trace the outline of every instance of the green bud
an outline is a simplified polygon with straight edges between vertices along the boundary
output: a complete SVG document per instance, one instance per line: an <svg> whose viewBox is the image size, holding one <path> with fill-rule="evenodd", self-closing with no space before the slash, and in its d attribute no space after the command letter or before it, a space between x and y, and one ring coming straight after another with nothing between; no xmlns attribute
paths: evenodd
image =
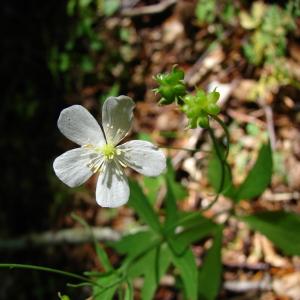
<svg viewBox="0 0 300 300"><path fill-rule="evenodd" d="M218 100L220 96L220 95L215 89L214 91L207 94L207 100L209 103L213 103L215 104Z"/></svg>
<svg viewBox="0 0 300 300"><path fill-rule="evenodd" d="M162 86L158 88L158 92L161 96L164 103L163 104L171 104L173 102L174 96L174 92L172 88L172 86L164 85L162 85ZM159 102L162 104L162 101Z"/></svg>
<svg viewBox="0 0 300 300"><path fill-rule="evenodd" d="M197 120L197 125L203 128L208 128L209 126L209 122L208 115L206 114L202 114L204 115L200 115Z"/></svg>
<svg viewBox="0 0 300 300"><path fill-rule="evenodd" d="M184 84L179 84L181 83L177 84L174 87L174 94L177 96L181 96L181 97L185 95L186 93L186 88Z"/></svg>
<svg viewBox="0 0 300 300"><path fill-rule="evenodd" d="M178 103L182 96L183 97L186 93L186 87L184 81L183 83L184 76L184 72L180 69L179 69L175 66L170 73L160 74L156 75L154 78L160 86L155 90L155 92L160 94L161 98L159 102L161 104L170 104L174 102Z"/></svg>
<svg viewBox="0 0 300 300"><path fill-rule="evenodd" d="M59 291L58 295L59 299L62 300L70 300L70 297L66 295L62 295Z"/></svg>
<svg viewBox="0 0 300 300"><path fill-rule="evenodd" d="M210 103L207 106L206 111L208 111L206 112L212 115L217 115L220 111L220 109L216 104Z"/></svg>
<svg viewBox="0 0 300 300"><path fill-rule="evenodd" d="M209 127L209 115L216 115L220 112L220 108L218 107L216 103L219 97L219 93L215 91L209 93L205 93L205 91L201 90L197 90L195 95L187 95L183 97L183 102L182 109L185 113L189 120L189 124L191 128L195 128L198 126L205 128Z"/></svg>
<svg viewBox="0 0 300 300"><path fill-rule="evenodd" d="M174 66L170 74L167 79L170 83L174 83L182 81L184 78L184 71L180 69L176 66Z"/></svg>

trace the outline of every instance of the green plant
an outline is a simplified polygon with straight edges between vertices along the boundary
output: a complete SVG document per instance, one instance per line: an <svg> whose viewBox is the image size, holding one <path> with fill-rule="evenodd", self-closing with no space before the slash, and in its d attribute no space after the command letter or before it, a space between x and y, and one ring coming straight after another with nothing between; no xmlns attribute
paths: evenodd
<svg viewBox="0 0 300 300"><path fill-rule="evenodd" d="M78 281L68 286L76 288L86 286L92 287L93 300L134 299L134 281L138 278L143 278L140 297L144 300L153 299L161 278L168 273L176 278L174 289L184 295L184 299L195 300L199 299L210 300L218 298L222 275L222 260L223 234L228 218L234 218L247 224L251 229L264 235L287 255L300 255L300 237L298 231L300 224L300 216L294 213L283 211L264 211L257 213L246 213L238 206L241 201L250 201L260 196L270 184L273 169L272 152L269 142L261 145L255 162L242 183L238 185L234 184L228 159L230 136L226 125L219 116L220 108L217 103L219 96L218 91L208 92L197 89L194 94L188 91L184 82L184 71L176 67L170 73L160 74L155 77L159 86L156 90L162 105L175 103L187 117L192 128L201 127L207 130L212 142L207 175L210 182L216 193L214 200L207 206L196 212L186 212L178 210L178 204L187 191L175 180L175 173L169 160L168 171L157 180L154 187L144 181L145 192L139 183L135 181L129 180L130 192L129 205L136 214L140 226L135 232L122 236L119 241L108 243L120 256L119 262L113 266L106 252L94 238L93 242L96 254L103 271L88 271L81 275L40 266L16 264L0 264L1 268L23 268L56 273ZM220 193L231 200L231 209L220 212L229 215L221 225L215 220L219 213L208 218L204 213L218 202ZM63 133L71 133L83 143L82 148L90 146L83 139L84 126L76 127L79 123L72 124L70 115L64 121ZM197 266L192 247L195 243L202 243L209 239L212 243L208 249L204 247L204 253L201 266ZM157 213L153 206L154 195L162 184L166 190L162 209ZM91 160L98 165L103 154L108 160L114 155L118 156L117 149L104 147L96 150L98 160ZM217 122L223 129L226 139L226 144L216 137L213 122ZM89 235L93 237L93 232L86 222L77 216L73 216L86 230ZM93 137L99 137L98 125L91 121L96 131L86 130ZM67 170L62 175L73 181L76 176ZM257 128L248 126L248 131L257 136ZM91 156L80 156L80 159L93 159L94 152ZM115 107L110 100L105 105ZM121 121L112 114L112 120ZM201 149L192 149L193 153ZM60 299L68 297L59 295ZM138 167L133 162L133 168ZM83 164L82 168L89 167ZM90 118L85 116L82 120ZM111 187L111 183L106 186Z"/></svg>
<svg viewBox="0 0 300 300"><path fill-rule="evenodd" d="M244 11L240 12L240 22L242 27L251 32L247 43L243 46L245 55L249 62L256 65L259 65L265 62L269 63L273 63L276 58L284 56L287 46L287 42L286 38L288 33L296 29L296 24L291 14L286 10L281 8L277 5L267 5L260 1L256 1L252 5L250 14Z"/></svg>

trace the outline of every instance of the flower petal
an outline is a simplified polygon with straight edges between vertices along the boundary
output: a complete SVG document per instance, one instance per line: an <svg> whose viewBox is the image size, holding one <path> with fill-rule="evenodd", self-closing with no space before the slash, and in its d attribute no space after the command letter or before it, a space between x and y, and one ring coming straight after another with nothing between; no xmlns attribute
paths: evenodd
<svg viewBox="0 0 300 300"><path fill-rule="evenodd" d="M106 163L103 167L103 172L99 176L97 183L96 194L96 200L99 205L103 207L116 207L120 206L124 204L128 201L129 197L129 187L127 181L126 175L125 175L123 170L117 162L113 161Z"/></svg>
<svg viewBox="0 0 300 300"><path fill-rule="evenodd" d="M91 169L87 166L90 160L90 156L88 150L84 148L77 148L66 152L61 155L54 160L53 167L56 174L60 180L70 187L75 187L80 185L89 179L93 173L92 173Z"/></svg>
<svg viewBox="0 0 300 300"><path fill-rule="evenodd" d="M134 103L132 99L126 96L121 96L117 97L109 97L104 103L102 111L102 121L103 127L106 137L108 143L112 143L114 145L118 144L125 136L127 134L131 127L133 115Z"/></svg>
<svg viewBox="0 0 300 300"><path fill-rule="evenodd" d="M84 145L91 144L95 146L104 145L105 141L102 130L95 118L81 105L73 105L63 110L60 114L58 121L58 127L63 134L69 139L77 144L82 146Z"/></svg>
<svg viewBox="0 0 300 300"><path fill-rule="evenodd" d="M166 158L163 152L151 143L146 141L132 140L121 145L116 148L123 150L120 157L122 161L136 171L144 175L149 176L157 176L161 174L165 170L166 166Z"/></svg>

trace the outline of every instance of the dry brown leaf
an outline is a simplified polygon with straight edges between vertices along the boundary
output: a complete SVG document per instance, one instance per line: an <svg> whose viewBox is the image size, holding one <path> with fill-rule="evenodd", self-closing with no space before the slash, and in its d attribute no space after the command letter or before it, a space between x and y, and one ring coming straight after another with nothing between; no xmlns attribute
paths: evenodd
<svg viewBox="0 0 300 300"><path fill-rule="evenodd" d="M294 272L296 273L289 274L284 276L280 278L277 278L274 280L272 285L274 290L278 295L283 296L288 296L290 299L295 300L300 300L300 272Z"/></svg>

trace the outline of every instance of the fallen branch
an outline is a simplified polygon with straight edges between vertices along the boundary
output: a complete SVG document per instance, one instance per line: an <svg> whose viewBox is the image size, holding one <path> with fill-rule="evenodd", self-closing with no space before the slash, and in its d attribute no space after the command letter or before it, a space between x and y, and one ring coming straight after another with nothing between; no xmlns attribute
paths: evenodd
<svg viewBox="0 0 300 300"><path fill-rule="evenodd" d="M160 2L157 4L145 6L134 8L128 8L124 9L121 11L121 15L125 17L131 17L145 15L157 14L162 12L164 11L171 6L177 3L177 0L167 0Z"/></svg>
<svg viewBox="0 0 300 300"><path fill-rule="evenodd" d="M55 232L53 231L47 231L42 233L36 234L38 233L31 234L18 238L14 239L0 240L0 251L11 250L20 250L24 249L28 247L35 247L56 245L65 244L79 244L91 242L95 239L98 241L117 241L121 238L122 234L121 233L109 228L97 228L93 227L95 228L91 228L92 234L84 228L77 228L63 229Z"/></svg>

